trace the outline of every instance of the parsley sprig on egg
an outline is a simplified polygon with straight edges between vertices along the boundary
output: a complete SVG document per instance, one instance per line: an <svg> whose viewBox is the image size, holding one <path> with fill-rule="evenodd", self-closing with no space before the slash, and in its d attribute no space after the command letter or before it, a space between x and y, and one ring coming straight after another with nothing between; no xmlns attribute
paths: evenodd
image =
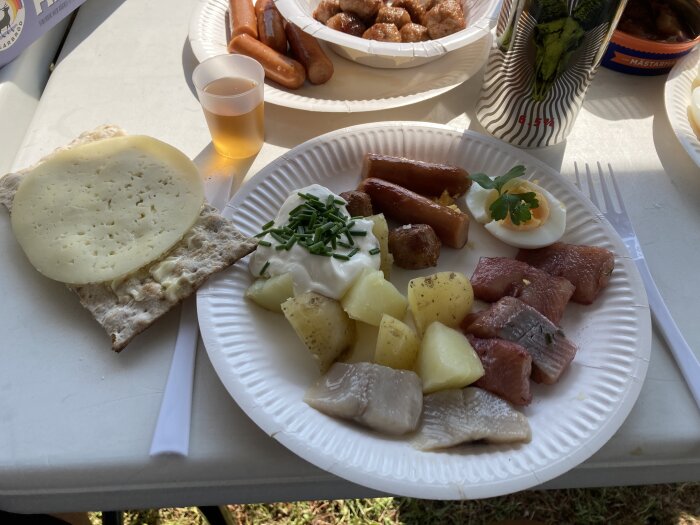
<svg viewBox="0 0 700 525"><path fill-rule="evenodd" d="M492 189L497 191L499 197L488 207L493 220L505 220L509 215L513 225L518 225L524 222L531 220L532 214L530 210L539 207L539 203L535 192L511 193L504 187L508 182L525 174L525 168L523 165L517 165L504 174L493 179L483 173L476 173L469 176L471 180L475 182L485 189Z"/></svg>

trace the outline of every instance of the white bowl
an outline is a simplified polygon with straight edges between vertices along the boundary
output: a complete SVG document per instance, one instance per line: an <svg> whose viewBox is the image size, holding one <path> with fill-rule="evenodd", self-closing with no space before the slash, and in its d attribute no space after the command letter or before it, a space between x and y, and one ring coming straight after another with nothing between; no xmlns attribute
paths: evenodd
<svg viewBox="0 0 700 525"><path fill-rule="evenodd" d="M360 38L330 28L313 19L312 14L320 0L274 0L277 7L284 18L300 27L304 31L325 42L336 53L345 58L368 66L380 68L406 68L418 66L439 58L449 52L475 42L486 35L495 24L501 2L497 0L464 0L466 28L458 32L436 40L414 43L392 43Z"/></svg>

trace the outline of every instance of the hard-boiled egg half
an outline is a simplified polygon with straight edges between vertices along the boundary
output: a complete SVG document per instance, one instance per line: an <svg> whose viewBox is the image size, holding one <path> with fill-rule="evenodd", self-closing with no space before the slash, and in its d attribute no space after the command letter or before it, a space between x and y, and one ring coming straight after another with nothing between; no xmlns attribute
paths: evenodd
<svg viewBox="0 0 700 525"><path fill-rule="evenodd" d="M548 191L542 187L532 182L518 178L507 182L501 190L501 194L508 193L512 195L534 192L537 202L537 206L530 209L531 219L514 224L509 214L504 220L494 220L491 215L490 206L500 197L497 189L486 189L476 183L472 184L466 196L466 205L472 216L478 222L484 224L487 231L500 240L505 243L518 248L538 248L547 246L557 241L563 236L566 225L566 207Z"/></svg>

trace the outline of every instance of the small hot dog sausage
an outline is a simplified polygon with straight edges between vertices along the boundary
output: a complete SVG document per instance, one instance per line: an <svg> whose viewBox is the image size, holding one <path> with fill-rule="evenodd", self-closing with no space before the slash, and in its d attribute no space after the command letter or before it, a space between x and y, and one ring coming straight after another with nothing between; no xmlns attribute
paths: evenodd
<svg viewBox="0 0 700 525"><path fill-rule="evenodd" d="M297 61L279 53L268 46L246 34L235 37L232 41L232 50L236 52L253 58L259 61L265 70L266 78L278 83L285 87L292 89L296 89L302 86L305 80L305 71L302 65Z"/></svg>
<svg viewBox="0 0 700 525"><path fill-rule="evenodd" d="M430 199L396 184L377 178L366 178L360 184L357 189L370 195L375 213L382 213L402 224L426 224L431 226L441 241L446 245L453 248L462 248L466 243L468 239L469 219L468 215L449 207L438 204Z"/></svg>
<svg viewBox="0 0 700 525"><path fill-rule="evenodd" d="M471 184L468 173L462 168L444 164L432 163L372 153L367 153L363 159L362 178L379 178L397 184L422 195L439 197L445 190L453 197L464 194L469 188Z"/></svg>
<svg viewBox="0 0 700 525"><path fill-rule="evenodd" d="M231 41L229 42L228 49L231 53L231 43L236 36L243 34L247 34L254 38L258 38L257 20L253 4L251 0L229 0L229 19L231 31Z"/></svg>
<svg viewBox="0 0 700 525"><path fill-rule="evenodd" d="M291 23L287 23L285 27L286 36L292 52L292 56L304 65L310 83L315 84L322 84L328 81L332 76L334 71L333 64L314 37L300 29L299 27Z"/></svg>
<svg viewBox="0 0 700 525"><path fill-rule="evenodd" d="M285 54L287 51L287 39L285 34L283 18L276 7L273 0L257 0L255 4L255 11L257 19L258 38L263 43L280 53Z"/></svg>

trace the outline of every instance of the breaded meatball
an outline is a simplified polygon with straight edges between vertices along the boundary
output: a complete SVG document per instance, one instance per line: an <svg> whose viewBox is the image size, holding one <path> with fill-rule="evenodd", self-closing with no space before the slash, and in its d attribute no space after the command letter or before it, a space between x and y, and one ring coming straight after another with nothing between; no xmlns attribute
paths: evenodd
<svg viewBox="0 0 700 525"><path fill-rule="evenodd" d="M402 42L418 42L425 41L429 40L428 30L425 26L418 24L412 23L408 23L401 27L400 34Z"/></svg>
<svg viewBox="0 0 700 525"><path fill-rule="evenodd" d="M331 28L361 38L366 29L365 24L355 15L351 13L345 13L341 12L331 17L326 23L327 26Z"/></svg>
<svg viewBox="0 0 700 525"><path fill-rule="evenodd" d="M400 7L406 10L409 14L412 22L417 23L423 23L423 18L426 14L426 10L421 0L396 0L392 2L392 7Z"/></svg>
<svg viewBox="0 0 700 525"><path fill-rule="evenodd" d="M441 243L432 227L425 224L413 224L399 227L390 231L388 240L389 250L394 259L394 264L404 269L421 269L436 266L439 258Z"/></svg>
<svg viewBox="0 0 700 525"><path fill-rule="evenodd" d="M462 6L457 0L447 0L437 4L425 14L424 21L431 39L438 39L460 31L466 27L466 23Z"/></svg>
<svg viewBox="0 0 700 525"><path fill-rule="evenodd" d="M361 191L351 190L339 194L347 203L346 208L349 214L353 217L359 217L357 216L367 217L373 215L373 210L371 200L368 194Z"/></svg>
<svg viewBox="0 0 700 525"><path fill-rule="evenodd" d="M388 23L376 23L363 33L362 38L386 42L401 42L401 39L399 31L396 25Z"/></svg>
<svg viewBox="0 0 700 525"><path fill-rule="evenodd" d="M321 0L312 15L314 19L324 24L333 16L341 12L339 0Z"/></svg>
<svg viewBox="0 0 700 525"><path fill-rule="evenodd" d="M405 9L398 7L384 6L380 8L376 18L375 23L392 23L399 29L406 24L411 23L411 17Z"/></svg>
<svg viewBox="0 0 700 525"><path fill-rule="evenodd" d="M375 18L380 8L383 4L382 0L339 0L342 11L348 13L353 13L355 14L369 25Z"/></svg>

